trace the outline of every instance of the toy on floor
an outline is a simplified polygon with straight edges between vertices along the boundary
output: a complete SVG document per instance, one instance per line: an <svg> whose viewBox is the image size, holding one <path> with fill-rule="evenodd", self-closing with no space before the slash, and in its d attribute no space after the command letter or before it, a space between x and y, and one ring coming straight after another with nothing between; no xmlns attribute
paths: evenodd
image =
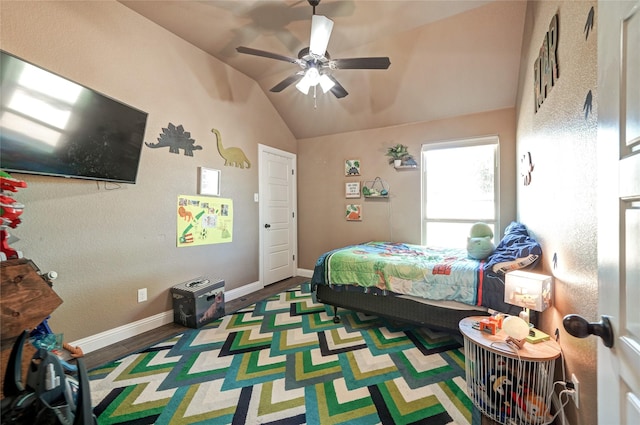
<svg viewBox="0 0 640 425"><path fill-rule="evenodd" d="M71 346L71 345L67 343L63 343L63 348L69 352L71 356L71 357L76 358L83 357L84 355L82 349L78 346Z"/></svg>
<svg viewBox="0 0 640 425"><path fill-rule="evenodd" d="M32 358L29 366L25 385L22 375L22 356L24 344L29 336L28 331L24 331L16 340L10 354L6 369L3 391L4 398L1 404L1 411L2 423L22 425L43 424L90 425L96 425L97 421L92 409L89 383L87 371L82 359L78 359L77 375L75 377L65 373L60 360L57 356L44 349L39 349Z"/></svg>
<svg viewBox="0 0 640 425"><path fill-rule="evenodd" d="M552 422L553 418L549 413L550 407L541 396L531 392L529 392L521 396L516 395L516 410L520 418L530 424L539 424Z"/></svg>

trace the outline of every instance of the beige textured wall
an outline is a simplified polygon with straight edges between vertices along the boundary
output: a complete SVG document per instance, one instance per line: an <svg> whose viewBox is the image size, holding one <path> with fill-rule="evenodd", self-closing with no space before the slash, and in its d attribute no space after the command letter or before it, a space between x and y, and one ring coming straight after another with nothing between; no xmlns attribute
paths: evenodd
<svg viewBox="0 0 640 425"><path fill-rule="evenodd" d="M501 195L501 214L499 227L502 231L515 217L516 174L515 159L515 111L511 108L481 114L477 114L430 122L341 134L311 139L298 140L299 268L312 270L318 256L324 252L344 245L374 240L400 241L419 244L421 240L421 215L420 208L421 174L419 169L394 170L385 155L387 148L398 143L406 145L419 163L422 144L496 134L500 137ZM377 177L384 179L391 186L389 199L345 199L345 181L371 181ZM345 217L345 206L349 203L360 203L363 209L363 219L359 222L346 222ZM344 177L344 161L353 158L361 159L361 177Z"/></svg>
<svg viewBox="0 0 640 425"><path fill-rule="evenodd" d="M568 375L575 373L580 382L580 409L576 410L572 402L566 408L571 424L596 424L596 350L597 338L578 339L567 334L562 326L562 317L575 312L592 321L597 321L598 301L596 228L597 223L596 204L597 72L597 29L595 25L587 39L584 30L590 8L597 5L595 1L529 1L526 15L517 109L517 146L518 158L530 151L535 165L530 186L518 185L518 218L528 225L542 245L544 253L541 270L555 277L554 306L543 313L542 329L552 334L558 327ZM533 66L552 18L556 12L559 16L558 59L559 79L538 112L534 113L533 78ZM590 89L594 96L594 112L586 118L582 107ZM553 255L557 255L557 267L553 266Z"/></svg>
<svg viewBox="0 0 640 425"><path fill-rule="evenodd" d="M92 182L23 176L30 186L15 195L26 206L22 225L12 233L21 240L14 245L45 270L56 270L60 275L55 287L65 302L55 312L49 324L67 340L82 338L171 309L168 287L202 273L224 277L230 289L258 280L258 206L252 199L258 188L257 142L296 153L296 142L254 82L115 2L1 2L0 48L150 113L145 140L153 142L166 123L183 124L205 149L190 157L144 148L137 184L108 191ZM583 30L589 9L595 1L541 1L528 4L517 110L510 109L437 121L302 140L298 143L299 267L311 270L318 255L330 248L377 238L420 243L420 173L416 170L397 171L387 164L386 147L404 142L417 157L421 144L498 133L501 141L501 229L516 216L516 184L518 218L528 225L545 250L543 270L556 276L555 305L543 315L542 328L550 332L559 327L568 373L575 372L581 380L581 410L569 412L572 424L595 424L595 338L576 340L562 331L561 318L574 312L596 321L597 301L595 230L595 141L596 111L585 121L582 106L589 88L596 94L595 34L586 39ZM222 195L233 199L236 212L233 243L195 248L175 248L175 202L178 194L195 194L197 166L222 169ZM539 113L533 114L532 67L552 16L560 14L559 81ZM392 186L389 201L359 199L364 209L363 222L344 221L344 182L356 179L343 176L343 160L354 157L362 159L362 181L380 176ZM247 171L225 167L213 144L210 127L220 128L226 145L241 147L255 166ZM523 188L516 169L516 158L530 150L536 166L531 185ZM142 305L135 302L136 289L147 286L150 300ZM552 269L552 254L558 255L558 268Z"/></svg>
<svg viewBox="0 0 640 425"><path fill-rule="evenodd" d="M296 151L296 141L254 81L218 61L114 1L86 2L3 2L0 6L0 45L2 49L149 113L145 141L154 142L167 123L182 124L204 148L192 157L168 153L168 149L143 148L137 184L110 190L93 182L21 175L29 185L14 196L26 206L21 225L12 233L21 240L13 245L44 270L55 270L60 274L54 288L65 302L53 314L50 324L55 332L63 332L67 341L86 337L170 310L172 306L168 289L173 285L203 274L225 278L228 290L258 281L258 204L253 202L253 193L258 191L257 144L261 143L291 152ZM197 169L200 165L222 170L222 197L233 199L235 213L233 243L176 249L176 204L178 194L197 194ZM219 128L226 146L237 146L244 150L253 166L249 169L226 167L215 146L211 127ZM148 287L149 302L136 303L137 288Z"/></svg>

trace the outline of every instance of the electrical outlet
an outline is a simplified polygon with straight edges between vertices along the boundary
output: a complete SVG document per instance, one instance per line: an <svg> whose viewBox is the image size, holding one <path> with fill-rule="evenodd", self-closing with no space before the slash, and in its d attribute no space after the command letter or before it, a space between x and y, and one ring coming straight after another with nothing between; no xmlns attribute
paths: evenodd
<svg viewBox="0 0 640 425"><path fill-rule="evenodd" d="M143 302L147 300L147 288L140 288L142 289L138 289L137 298L137 299L139 303Z"/></svg>
<svg viewBox="0 0 640 425"><path fill-rule="evenodd" d="M572 372L572 382L574 386L574 391L572 395L576 408L579 408L579 382L576 376Z"/></svg>

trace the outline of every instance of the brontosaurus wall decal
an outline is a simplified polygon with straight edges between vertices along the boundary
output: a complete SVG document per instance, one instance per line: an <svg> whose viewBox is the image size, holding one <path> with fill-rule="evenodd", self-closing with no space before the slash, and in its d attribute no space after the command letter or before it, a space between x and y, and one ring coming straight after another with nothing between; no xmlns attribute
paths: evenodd
<svg viewBox="0 0 640 425"><path fill-rule="evenodd" d="M251 164L244 153L241 149L236 147L224 148L222 144L222 139L220 133L217 129L213 128L211 131L216 135L217 143L217 148L220 154L225 161L224 166L232 166L239 167L244 170L245 166L246 162L246 168L250 168Z"/></svg>

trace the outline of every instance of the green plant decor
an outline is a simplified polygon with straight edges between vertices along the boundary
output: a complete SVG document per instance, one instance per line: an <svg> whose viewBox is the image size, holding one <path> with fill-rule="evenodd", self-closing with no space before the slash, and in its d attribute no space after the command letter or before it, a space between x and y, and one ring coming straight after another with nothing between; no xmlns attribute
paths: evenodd
<svg viewBox="0 0 640 425"><path fill-rule="evenodd" d="M408 147L402 144L398 144L388 148L386 155L390 157L389 164L393 164L395 160L406 160L412 158L408 151Z"/></svg>

